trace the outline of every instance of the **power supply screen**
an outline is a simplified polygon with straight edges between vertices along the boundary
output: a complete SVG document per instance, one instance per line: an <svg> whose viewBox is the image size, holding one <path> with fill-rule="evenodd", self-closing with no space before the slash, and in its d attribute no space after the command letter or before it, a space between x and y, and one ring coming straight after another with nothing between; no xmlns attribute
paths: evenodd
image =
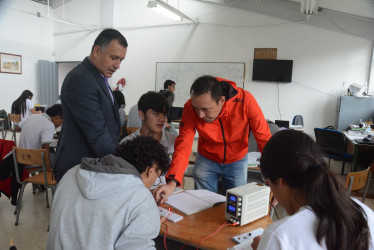
<svg viewBox="0 0 374 250"><path fill-rule="evenodd" d="M227 213L233 216L236 216L237 208L237 196L229 194L228 193L226 205L227 206L226 209L226 213Z"/></svg>

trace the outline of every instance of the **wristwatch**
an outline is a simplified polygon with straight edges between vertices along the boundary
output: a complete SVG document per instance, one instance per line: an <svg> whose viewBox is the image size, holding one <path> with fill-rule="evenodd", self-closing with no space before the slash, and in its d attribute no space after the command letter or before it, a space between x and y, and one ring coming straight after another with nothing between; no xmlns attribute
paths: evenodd
<svg viewBox="0 0 374 250"><path fill-rule="evenodd" d="M166 181L171 182L175 182L177 187L179 183L175 178L171 178Z"/></svg>

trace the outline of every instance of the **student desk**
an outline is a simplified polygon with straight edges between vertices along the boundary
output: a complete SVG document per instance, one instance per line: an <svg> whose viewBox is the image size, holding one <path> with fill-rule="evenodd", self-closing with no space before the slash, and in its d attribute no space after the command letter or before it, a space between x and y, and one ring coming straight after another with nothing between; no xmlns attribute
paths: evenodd
<svg viewBox="0 0 374 250"><path fill-rule="evenodd" d="M243 226L225 226L215 235L203 241L198 245L199 240L212 233L219 227L225 223L225 203L188 216L178 212L177 213L185 216L182 220L175 223L166 220L168 227L167 239L173 240L175 244L180 245L178 249L182 246L186 244L190 246L195 246L195 248L199 245L199 249L226 249L237 245L230 239L234 236L259 228L265 228L273 222L270 217L266 216L248 224ZM160 233L158 238L156 241L159 245L163 240L166 229L166 225L161 225ZM169 249L173 249L168 245L172 243L167 240L167 245ZM185 249L189 249L186 246ZM163 249L163 244L161 248Z"/></svg>
<svg viewBox="0 0 374 250"><path fill-rule="evenodd" d="M359 152L372 152L373 158L372 160L374 160L374 144L370 144L358 143L354 140L359 137L348 135L345 131L344 135L346 136L347 140L347 153L351 154L353 155L352 166L352 171L355 172L357 171L357 164L358 156Z"/></svg>

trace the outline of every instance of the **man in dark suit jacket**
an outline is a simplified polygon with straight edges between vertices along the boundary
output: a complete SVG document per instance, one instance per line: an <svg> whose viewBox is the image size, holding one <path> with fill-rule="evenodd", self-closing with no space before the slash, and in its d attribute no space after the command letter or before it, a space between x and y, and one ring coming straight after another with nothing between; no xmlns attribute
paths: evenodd
<svg viewBox="0 0 374 250"><path fill-rule="evenodd" d="M120 128L120 120L118 111L118 107L108 84L108 80L117 69L119 69L121 61L125 58L128 44L125 38L121 33L113 29L104 29L96 39L92 48L90 56L86 58L67 75L63 83L61 91L61 98L64 120L54 163L56 180L59 181L66 172L71 168L80 163L82 157L90 157L97 158L113 153L118 144Z"/></svg>

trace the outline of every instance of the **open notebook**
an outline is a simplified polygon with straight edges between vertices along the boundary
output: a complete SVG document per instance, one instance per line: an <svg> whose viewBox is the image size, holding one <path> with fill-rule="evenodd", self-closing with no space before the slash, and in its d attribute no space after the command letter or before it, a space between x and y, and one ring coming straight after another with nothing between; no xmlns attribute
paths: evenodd
<svg viewBox="0 0 374 250"><path fill-rule="evenodd" d="M166 202L166 203L174 208L179 211L187 215L189 215L209 208L213 206L214 204L226 201L226 197L222 195L206 190L186 190L186 191L171 195Z"/></svg>

